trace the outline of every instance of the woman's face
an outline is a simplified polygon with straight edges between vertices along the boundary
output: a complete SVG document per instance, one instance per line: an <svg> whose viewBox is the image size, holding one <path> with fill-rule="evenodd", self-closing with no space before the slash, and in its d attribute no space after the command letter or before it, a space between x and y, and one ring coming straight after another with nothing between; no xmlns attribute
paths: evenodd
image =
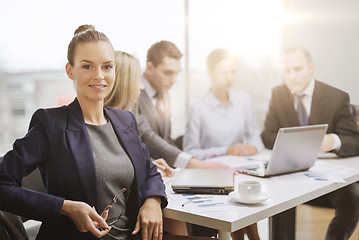
<svg viewBox="0 0 359 240"><path fill-rule="evenodd" d="M74 65L66 64L66 70L69 77L72 81L73 79L79 101L94 102L102 101L107 95L113 87L115 77L114 54L112 47L108 42L102 41L95 42L81 43L76 48L74 59Z"/></svg>
<svg viewBox="0 0 359 240"><path fill-rule="evenodd" d="M236 64L234 59L225 59L223 60L218 62L215 66L213 70L209 70L209 75L212 80L212 88L229 91L232 86L234 82L235 76L235 64Z"/></svg>

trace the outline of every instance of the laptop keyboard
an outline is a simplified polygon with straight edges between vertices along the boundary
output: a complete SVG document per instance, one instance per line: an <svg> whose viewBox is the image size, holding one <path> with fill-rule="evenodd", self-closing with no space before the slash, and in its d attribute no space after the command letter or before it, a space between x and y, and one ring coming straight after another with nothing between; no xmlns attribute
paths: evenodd
<svg viewBox="0 0 359 240"><path fill-rule="evenodd" d="M260 169L266 169L268 166L268 162L264 162L266 163L257 164L253 164L253 165L246 166L246 169L249 170L254 171Z"/></svg>

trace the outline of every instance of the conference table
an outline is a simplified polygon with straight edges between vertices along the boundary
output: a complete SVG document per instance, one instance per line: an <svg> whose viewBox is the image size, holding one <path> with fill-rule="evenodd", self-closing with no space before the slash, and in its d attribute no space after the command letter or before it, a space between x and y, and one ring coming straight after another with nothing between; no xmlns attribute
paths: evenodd
<svg viewBox="0 0 359 240"><path fill-rule="evenodd" d="M355 182L359 180L359 157L343 158L331 158L320 161L337 168L341 170L336 173L336 177L345 181L344 182L329 180L331 181L315 181L307 182L291 180L291 175L285 175L285 180L273 180L276 178L262 178L239 174L235 176L235 186L241 180L254 179L261 182L263 190L270 194L270 198L264 202L259 204L251 205L238 209L229 209L221 211L199 212L189 211L171 198L170 195L174 194L171 187L171 179L165 179L166 187L169 198L169 204L164 210L164 216L168 218L178 220L211 228L218 229L219 233L218 236L220 240L230 239L230 233L264 219L269 218L269 239L294 239L295 221L293 218L293 211L295 211L295 207L306 202L321 196ZM225 163L226 159L222 157L220 161ZM233 156L230 160L233 161Z"/></svg>

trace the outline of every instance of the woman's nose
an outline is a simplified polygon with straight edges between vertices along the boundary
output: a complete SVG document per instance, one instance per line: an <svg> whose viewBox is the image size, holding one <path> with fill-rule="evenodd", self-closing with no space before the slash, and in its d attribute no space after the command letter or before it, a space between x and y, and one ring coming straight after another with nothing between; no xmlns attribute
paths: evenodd
<svg viewBox="0 0 359 240"><path fill-rule="evenodd" d="M96 80L100 81L104 80L104 75L102 71L102 69L97 69L95 75Z"/></svg>

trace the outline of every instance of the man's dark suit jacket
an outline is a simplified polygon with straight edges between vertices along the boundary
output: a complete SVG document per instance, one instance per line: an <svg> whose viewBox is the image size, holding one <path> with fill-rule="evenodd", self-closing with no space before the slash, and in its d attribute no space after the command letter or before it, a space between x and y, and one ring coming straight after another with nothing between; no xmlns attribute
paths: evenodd
<svg viewBox="0 0 359 240"><path fill-rule="evenodd" d="M312 100L311 111L309 117L309 125L320 124L328 124L327 133L333 133L338 135L342 143L341 148L335 153L341 157L346 157L358 155L359 137L358 129L356 125L354 117L350 111L350 104L349 95L343 91L316 80ZM263 142L266 148L272 149L274 144L278 129L282 127L290 127L299 126L297 114L294 107L293 96L285 84L273 89L269 109L266 118L262 135Z"/></svg>
<svg viewBox="0 0 359 240"><path fill-rule="evenodd" d="M24 138L16 140L12 150L7 153L0 162L0 209L6 211L38 220L43 222L37 238L46 240L53 239L96 239L91 233L80 233L69 217L60 214L64 199L86 202L100 213L96 178L95 164L89 138L80 106L76 98L69 106L64 106L59 108L43 109L36 111L31 120L28 133ZM127 214L130 218L130 225L134 227L139 209L147 197L154 196L160 197L164 208L167 203L164 186L160 175L150 159L147 149L137 134L136 123L132 114L126 111L105 107L104 111L106 116L110 121L121 144L133 163L135 174L135 178L130 190L130 196L126 206ZM33 171L38 167L47 190L47 194L31 191L20 187L22 178Z"/></svg>

